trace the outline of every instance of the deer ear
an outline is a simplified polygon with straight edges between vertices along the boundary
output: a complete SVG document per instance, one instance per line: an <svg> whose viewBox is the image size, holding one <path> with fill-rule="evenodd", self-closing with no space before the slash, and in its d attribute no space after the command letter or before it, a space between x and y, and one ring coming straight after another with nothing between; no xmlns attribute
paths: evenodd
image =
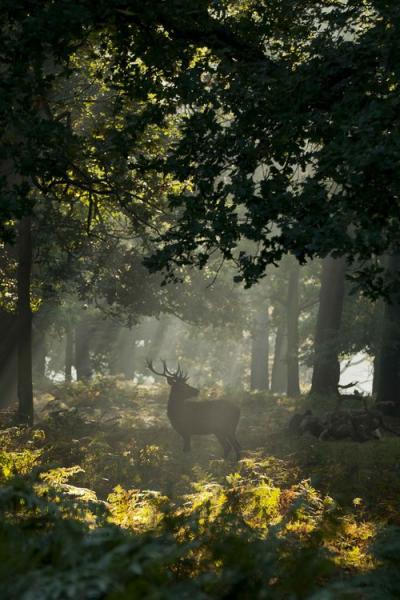
<svg viewBox="0 0 400 600"><path fill-rule="evenodd" d="M169 385L172 385L174 383L174 379L172 377L168 377L168 375L166 378Z"/></svg>

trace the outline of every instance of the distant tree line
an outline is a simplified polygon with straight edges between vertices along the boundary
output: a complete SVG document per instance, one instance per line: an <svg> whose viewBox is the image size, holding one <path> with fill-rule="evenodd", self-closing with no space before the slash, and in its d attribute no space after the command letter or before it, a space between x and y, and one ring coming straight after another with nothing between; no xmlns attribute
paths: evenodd
<svg viewBox="0 0 400 600"><path fill-rule="evenodd" d="M302 285L298 266L318 258L323 260L311 391L334 394L338 388L340 355L362 347L375 357L375 389L379 402L398 409L400 396L399 201L399 37L396 33L400 7L377 0L343 3L274 1L245 3L200 1L147 3L115 1L4 1L0 8L0 93L1 151L0 166L1 306L2 340L0 345L2 378L8 378L7 361L16 360L20 421L33 422L32 353L34 322L69 294L133 324L140 317L168 312L193 321L207 319L228 323L236 306L224 301L220 288L210 299L202 291L217 278L225 262L233 266L233 278L249 287L266 277L271 281L264 303L249 312L254 352L251 361L251 383L254 388L268 387L268 319L276 325L276 355L284 358L287 393L298 395L301 343L310 338L302 330ZM342 321L350 289L356 290L353 307L367 297L384 307L374 312L369 333L345 340ZM74 359L82 376L89 376L87 323L75 321L74 341L66 318L68 349L67 380ZM287 256L287 285L279 302L267 304L275 292L272 271ZM35 355L43 357L43 331L38 329ZM280 378L277 359L271 373L272 388ZM193 274L189 267L199 267L201 274Z"/></svg>

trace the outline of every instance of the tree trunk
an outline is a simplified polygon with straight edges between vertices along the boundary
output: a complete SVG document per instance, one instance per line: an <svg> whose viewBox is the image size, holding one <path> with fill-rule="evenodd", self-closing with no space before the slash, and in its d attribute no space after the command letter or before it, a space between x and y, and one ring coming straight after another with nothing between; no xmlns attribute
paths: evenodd
<svg viewBox="0 0 400 600"><path fill-rule="evenodd" d="M252 339L251 362L251 390L259 390L264 391L269 389L269 372L268 368L269 358L269 321L268 310L265 308L256 316L254 325Z"/></svg>
<svg viewBox="0 0 400 600"><path fill-rule="evenodd" d="M271 392L279 394L286 393L287 389L287 363L286 359L287 353L287 345L286 324L283 318L279 322L276 334L274 351L274 355L271 379Z"/></svg>
<svg viewBox="0 0 400 600"><path fill-rule="evenodd" d="M287 306L287 396L296 397L300 395L299 368L299 333L298 329L299 313L299 294L300 266L296 260L292 266L289 275Z"/></svg>
<svg viewBox="0 0 400 600"><path fill-rule="evenodd" d="M346 264L344 258L335 259L331 257L326 257L323 262L320 295L320 299L315 338L315 350L311 392L315 394L328 394L337 393L340 376L340 365L338 357L338 339L342 314L344 295L344 287Z"/></svg>
<svg viewBox="0 0 400 600"><path fill-rule="evenodd" d="M373 364L373 373L372 390L372 394L376 399L378 391L379 372L380 362L380 358L379 351L377 351L374 357Z"/></svg>
<svg viewBox="0 0 400 600"><path fill-rule="evenodd" d="M73 328L68 324L66 328L65 347L65 380L67 383L71 383L72 379L73 353L74 347Z"/></svg>
<svg viewBox="0 0 400 600"><path fill-rule="evenodd" d="M123 329L120 325L113 322L110 322L106 328L103 335L103 343L107 351L108 361L108 368L110 375L120 375L122 372L122 367L121 365L123 357L123 352L124 350L122 342Z"/></svg>
<svg viewBox="0 0 400 600"><path fill-rule="evenodd" d="M75 364L78 381L91 379L92 374L92 369L90 355L90 329L86 320L83 318L75 330Z"/></svg>
<svg viewBox="0 0 400 600"><path fill-rule="evenodd" d="M44 385L46 381L46 366L47 344L47 330L50 324L49 311L45 301L43 302L39 310L35 314L32 321L32 373L34 385L40 387Z"/></svg>
<svg viewBox="0 0 400 600"><path fill-rule="evenodd" d="M377 403L386 403L386 408L382 407L386 412L400 414L400 294L398 293L392 296L391 301L385 303L383 321L381 343L380 349L378 353L376 383ZM387 267L389 274L393 277L398 277L400 274L400 252L388 258Z"/></svg>
<svg viewBox="0 0 400 600"><path fill-rule="evenodd" d="M19 405L18 406L18 418L20 422L29 425L33 425L33 396L32 373L32 316L30 302L30 288L32 260L31 216L25 216L20 221L18 227L18 254L17 287L18 298L17 303L18 333L17 362L17 389Z"/></svg>
<svg viewBox="0 0 400 600"><path fill-rule="evenodd" d="M382 340L382 335L384 320L384 316L385 304L381 298L375 305L372 338L372 348L374 353L373 366L373 371L372 394L375 398L377 397L380 365L380 356ZM382 262L386 269L388 266L387 260Z"/></svg>
<svg viewBox="0 0 400 600"><path fill-rule="evenodd" d="M134 327L131 329L124 328L122 331L119 342L120 349L119 350L119 372L123 374L125 378L130 379L134 378L135 370L136 338L136 330Z"/></svg>
<svg viewBox="0 0 400 600"><path fill-rule="evenodd" d="M1 334L0 339L0 387L1 391L0 406L2 408L7 406L16 400L17 396L17 361L18 323L16 315L8 313L4 311L0 311L0 330Z"/></svg>

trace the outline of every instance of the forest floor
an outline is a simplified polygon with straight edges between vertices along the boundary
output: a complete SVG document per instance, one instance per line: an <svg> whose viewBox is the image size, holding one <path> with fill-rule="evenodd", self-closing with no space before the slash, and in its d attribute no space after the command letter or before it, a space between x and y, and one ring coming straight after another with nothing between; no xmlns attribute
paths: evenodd
<svg viewBox="0 0 400 600"><path fill-rule="evenodd" d="M0 432L0 509L2 520L0 534L0 597L28 600L63 600L67 598L268 598L399 598L400 590L398 571L400 559L400 439L388 434L379 440L360 443L352 441L320 441L308 435L297 437L288 435L288 421L295 410L309 408L322 414L333 407L334 399L285 399L266 394L210 389L204 395L211 398L227 397L241 405L241 416L238 437L244 451L241 461L223 460L221 448L213 437L194 437L191 455L184 455L179 437L172 429L166 417L167 387L137 386L115 378L102 378L90 384L52 385L36 397L36 426L30 429L7 426L5 414Z"/></svg>

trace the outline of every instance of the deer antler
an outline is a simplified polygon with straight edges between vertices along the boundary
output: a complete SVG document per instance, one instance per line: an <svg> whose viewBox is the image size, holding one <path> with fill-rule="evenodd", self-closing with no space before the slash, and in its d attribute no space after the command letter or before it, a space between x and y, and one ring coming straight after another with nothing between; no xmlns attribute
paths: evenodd
<svg viewBox="0 0 400 600"><path fill-rule="evenodd" d="M146 359L146 364L150 371L159 376L163 376L166 377L169 375L168 370L167 370L165 361L163 361L164 368L162 373L155 370L153 366L153 361L149 359Z"/></svg>
<svg viewBox="0 0 400 600"><path fill-rule="evenodd" d="M174 373L169 370L168 368L165 360L162 360L163 366L165 371L167 375L174 378L177 377L178 373L179 372Z"/></svg>
<svg viewBox="0 0 400 600"><path fill-rule="evenodd" d="M188 375L182 371L182 369L180 365L180 363L178 363L178 367L177 376L178 378L184 380L182 381L186 381L188 379Z"/></svg>
<svg viewBox="0 0 400 600"><path fill-rule="evenodd" d="M178 362L178 368L175 373L170 371L168 368L165 360L161 361L163 365L163 373L159 372L154 369L152 360L146 359L147 366L155 375L166 377L170 377L177 381L180 380L187 381L188 375L183 372L181 368Z"/></svg>

